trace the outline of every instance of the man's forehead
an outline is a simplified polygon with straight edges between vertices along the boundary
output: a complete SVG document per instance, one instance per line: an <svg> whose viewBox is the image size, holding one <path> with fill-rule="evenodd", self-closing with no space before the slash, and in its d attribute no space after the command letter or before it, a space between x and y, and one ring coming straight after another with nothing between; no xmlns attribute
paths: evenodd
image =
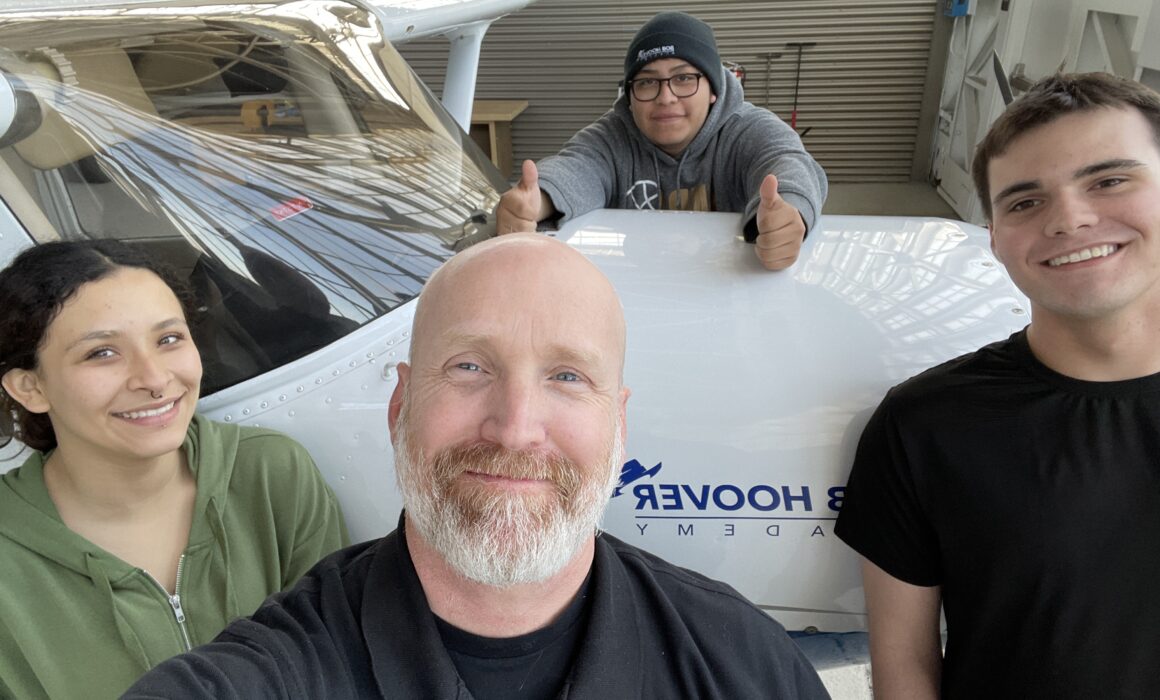
<svg viewBox="0 0 1160 700"><path fill-rule="evenodd" d="M513 291L513 287L543 284L543 279L535 279L534 271L552 268L569 267L568 258L578 254L560 242L542 236L513 234L484 242L455 255L435 272L419 297L419 309L442 306L446 303L462 304L476 295L502 296Z"/></svg>
<svg viewBox="0 0 1160 700"><path fill-rule="evenodd" d="M545 358L550 358L554 361L576 363L594 367L608 361L610 349L594 341L594 334L580 327L548 329L539 324L531 323L519 328L520 323L509 326L468 322L448 325L437 333L438 343L448 353L475 350L483 351L489 354L502 354L530 349Z"/></svg>
<svg viewBox="0 0 1160 700"><path fill-rule="evenodd" d="M1011 184L1024 181L1071 180L1089 175L1095 166L1102 163L1125 162L1140 155L1143 149L1160 156L1151 128L1138 111L1124 108L1100 108L1069 113L1029 129L1012 139L1004 150L994 156L988 164L988 174L995 197Z"/></svg>
<svg viewBox="0 0 1160 700"><path fill-rule="evenodd" d="M539 343L551 343L580 347L601 340L603 334L616 327L616 311L600 300L597 290L517 284L506 286L486 283L482 286L461 287L449 295L440 295L437 305L431 305L423 323L433 337L460 342L486 342L498 343L506 339L526 339ZM491 280L503 280L502 275Z"/></svg>
<svg viewBox="0 0 1160 700"><path fill-rule="evenodd" d="M694 67L686 61L680 59L664 58L648 63L638 71L637 76L653 77L694 70Z"/></svg>
<svg viewBox="0 0 1160 700"><path fill-rule="evenodd" d="M544 244L532 239L513 245L494 246L477 255L459 260L453 259L439 275L436 284L442 297L448 294L456 296L479 295L491 300L533 298L537 295L558 296L564 298L573 296L572 285L589 286L598 281L589 263L575 251L561 244Z"/></svg>
<svg viewBox="0 0 1160 700"><path fill-rule="evenodd" d="M498 241L442 271L421 297L415 321L414 345L423 345L428 338L444 346L451 344L463 345L466 341L498 347L504 344L531 343L554 348L554 352L581 357L611 356L623 351L623 321L616 295L607 279L591 263L573 249L557 241L528 239L522 243Z"/></svg>

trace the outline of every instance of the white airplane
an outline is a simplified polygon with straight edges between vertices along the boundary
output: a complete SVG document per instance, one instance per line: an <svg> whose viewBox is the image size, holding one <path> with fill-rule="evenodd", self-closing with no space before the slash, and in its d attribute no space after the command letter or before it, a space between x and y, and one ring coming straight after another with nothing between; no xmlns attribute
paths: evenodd
<svg viewBox="0 0 1160 700"><path fill-rule="evenodd" d="M397 364L407 358L414 299L433 270L456 251L493 233L490 214L507 183L387 41L445 27L416 3L394 3L396 14L353 0L256 0L245 3L121 1L118 6L38 0L0 10L0 265L27 246L55 239L116 238L147 250L184 273L206 310L197 330L207 372L201 411L221 421L269 426L291 434L308 447L342 502L354 540L376 537L394 528L400 509L385 418ZM865 612L856 556L832 535L849 466L861 428L888 387L927 367L1005 336L1026 324L1028 305L990 253L985 230L943 219L824 216L789 272L766 273L741 238L737 214L596 211L551 233L588 255L614 282L625 305L629 330L626 382L632 389L626 464L605 520L609 532L671 560L729 582L793 630L864 630ZM21 463L20 445L14 442L0 452L0 472Z"/></svg>

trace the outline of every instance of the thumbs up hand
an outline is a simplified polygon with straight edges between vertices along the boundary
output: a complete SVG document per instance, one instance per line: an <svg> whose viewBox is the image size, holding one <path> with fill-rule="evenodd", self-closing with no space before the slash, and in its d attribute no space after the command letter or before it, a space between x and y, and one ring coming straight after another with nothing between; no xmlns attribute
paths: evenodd
<svg viewBox="0 0 1160 700"><path fill-rule="evenodd" d="M756 215L758 234L756 241L756 253L763 266L770 270L782 270L793 264L797 259L806 231L804 222L798 210L781 198L777 190L778 182L775 175L769 173L763 181L760 189L761 201Z"/></svg>
<svg viewBox="0 0 1160 700"><path fill-rule="evenodd" d="M535 163L530 160L525 160L522 165L521 177L518 183L501 196L496 212L497 222L497 235L519 232L535 232L541 214L543 197L538 184L538 173Z"/></svg>

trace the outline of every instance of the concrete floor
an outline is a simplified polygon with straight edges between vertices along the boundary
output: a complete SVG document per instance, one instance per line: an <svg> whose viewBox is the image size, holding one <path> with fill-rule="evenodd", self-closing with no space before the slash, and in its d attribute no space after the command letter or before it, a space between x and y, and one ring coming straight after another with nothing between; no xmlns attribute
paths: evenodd
<svg viewBox="0 0 1160 700"><path fill-rule="evenodd" d="M868 637L864 632L795 636L794 640L803 651L818 673L827 690L834 700L872 700L873 694L872 689Z"/></svg>
<svg viewBox="0 0 1160 700"><path fill-rule="evenodd" d="M957 219L961 218L938 194L933 185L921 182L902 183L830 183L828 198L823 208L823 214L922 216L943 217Z"/></svg>

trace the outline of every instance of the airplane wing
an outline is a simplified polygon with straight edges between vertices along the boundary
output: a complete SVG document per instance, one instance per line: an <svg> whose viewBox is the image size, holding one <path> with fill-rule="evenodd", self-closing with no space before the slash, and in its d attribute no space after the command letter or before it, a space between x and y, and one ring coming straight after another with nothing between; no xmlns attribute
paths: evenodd
<svg viewBox="0 0 1160 700"><path fill-rule="evenodd" d="M446 34L454 28L478 22L489 22L519 10L536 0L366 0L366 4L374 6L378 10L388 39L395 45L420 38Z"/></svg>

